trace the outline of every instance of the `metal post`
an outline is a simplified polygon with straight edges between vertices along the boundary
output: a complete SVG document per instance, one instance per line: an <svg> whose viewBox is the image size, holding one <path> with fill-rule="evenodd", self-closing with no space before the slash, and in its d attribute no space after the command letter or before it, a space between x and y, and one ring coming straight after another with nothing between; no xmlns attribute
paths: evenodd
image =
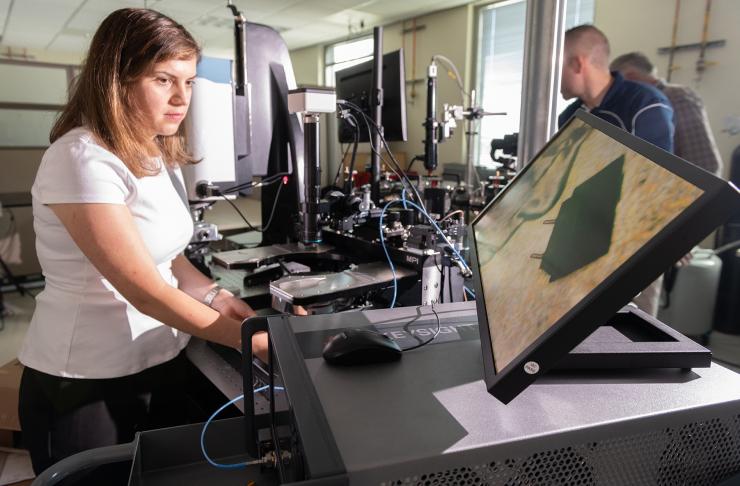
<svg viewBox="0 0 740 486"><path fill-rule="evenodd" d="M470 117L468 119L467 142L467 160L465 172L465 179L467 191L471 196L474 191L473 188L473 171L475 170L474 163L474 151L475 135L477 135L479 124L479 117ZM476 105L476 90L471 90L470 95L470 111L474 110Z"/></svg>
<svg viewBox="0 0 740 486"><path fill-rule="evenodd" d="M427 171L432 171L436 169L438 161L437 142L436 98L436 89L437 67L433 61L428 67L427 78L427 99L425 129L425 148L424 165Z"/></svg>
<svg viewBox="0 0 740 486"><path fill-rule="evenodd" d="M246 54L247 50L246 45L246 34L245 30L246 22L243 15L239 14L239 18L235 20L235 59L236 63L235 70L235 91L237 96L244 96L246 92L247 78L247 63Z"/></svg>
<svg viewBox="0 0 740 486"><path fill-rule="evenodd" d="M528 163L557 129L557 118L556 107L560 84L562 61L562 51L565 17L565 0L527 0L526 18L521 113L517 159L518 170Z"/></svg>
<svg viewBox="0 0 740 486"><path fill-rule="evenodd" d="M319 115L306 113L304 117L304 149L305 153L304 166L304 188L303 219L303 230L302 239L304 244L312 244L321 242L321 234L318 226L319 218L320 186L320 177L319 154L320 145L319 122Z"/></svg>
<svg viewBox="0 0 740 486"><path fill-rule="evenodd" d="M234 123L236 132L235 145L237 160L245 157L251 153L251 135L250 115L251 105L250 100L251 96L247 70L247 33L246 28L247 22L245 17L230 1L227 6L231 11L234 17L235 60L234 71L235 76L234 85Z"/></svg>
<svg viewBox="0 0 740 486"><path fill-rule="evenodd" d="M374 43L373 84L373 88L371 102L373 122L378 129L373 134L372 138L373 146L377 149L371 155L371 197L376 204L380 204L380 174L381 170L380 161L380 153L383 149L381 142L381 133L383 132L382 119L383 91L383 27L375 27L373 31Z"/></svg>

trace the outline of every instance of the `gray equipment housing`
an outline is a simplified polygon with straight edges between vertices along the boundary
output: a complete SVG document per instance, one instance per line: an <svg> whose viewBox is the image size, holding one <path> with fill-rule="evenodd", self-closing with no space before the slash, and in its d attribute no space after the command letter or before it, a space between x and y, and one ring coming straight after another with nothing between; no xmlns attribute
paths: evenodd
<svg viewBox="0 0 740 486"><path fill-rule="evenodd" d="M612 485L737 484L740 472L740 375L715 364L702 370L641 370L560 372L542 377L506 406L487 393L482 377L482 364L475 309L471 302L436 305L442 331L434 343L407 354L400 362L349 368L328 367L318 353L324 338L348 327L374 326L387 332L405 347L415 341L408 331L425 340L437 324L430 307L346 313L317 317L268 318L277 363L281 369L296 438L303 450L303 458L293 455L289 473L303 474L293 485L531 485ZM199 445L202 423L188 426L142 432L133 444L93 450L66 459L35 480L34 486L53 486L76 471L104 463L132 461L129 485L242 485L252 480L264 485L283 484L274 471L255 466L237 470L216 469L203 461ZM215 421L207 431L206 446L212 457L224 464L254 459L244 454L245 433L239 426L241 418ZM224 374L223 365L211 371Z"/></svg>
<svg viewBox="0 0 740 486"><path fill-rule="evenodd" d="M404 348L417 341L409 332L421 339L437 326L430 307L346 313L317 317L269 317L268 322L278 366L287 391L292 416L304 450L305 469L312 480L335 480L345 475L350 485L433 484L715 484L740 472L740 375L717 365L692 371L673 369L559 372L544 376L506 406L489 394L482 379L482 363L475 308L470 302L435 306L441 322L441 334L432 344L406 354L399 362L355 367L330 367L319 353L325 339L344 328L373 327L394 337Z"/></svg>

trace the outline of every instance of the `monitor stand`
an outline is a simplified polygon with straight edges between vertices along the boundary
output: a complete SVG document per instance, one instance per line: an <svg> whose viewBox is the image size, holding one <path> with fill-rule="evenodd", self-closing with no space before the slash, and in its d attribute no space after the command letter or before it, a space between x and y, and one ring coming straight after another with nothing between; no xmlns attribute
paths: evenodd
<svg viewBox="0 0 740 486"><path fill-rule="evenodd" d="M711 363L711 352L707 349L654 318L631 305L621 309L617 314L578 345L556 365L554 369L613 369L636 368L684 368L709 367Z"/></svg>

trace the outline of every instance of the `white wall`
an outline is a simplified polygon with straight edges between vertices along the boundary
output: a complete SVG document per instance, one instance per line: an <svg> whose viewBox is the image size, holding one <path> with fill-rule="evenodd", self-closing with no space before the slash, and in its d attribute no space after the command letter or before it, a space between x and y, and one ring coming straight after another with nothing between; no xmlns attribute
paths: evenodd
<svg viewBox="0 0 740 486"><path fill-rule="evenodd" d="M296 78L296 82L300 85L319 85L323 83L323 63L324 47L320 45L318 45L290 51L291 60Z"/></svg>
<svg viewBox="0 0 740 486"><path fill-rule="evenodd" d="M740 29L737 25L740 14L740 0L713 0L709 32L709 40L726 39L726 46L707 50L706 60L717 63L708 68L698 83L695 68L699 50L676 53L675 62L681 68L673 72L672 82L692 86L703 98L724 164L725 176L729 168L731 153L740 142L740 137L723 132L725 116L731 115L740 116L740 99L734 86L740 75L740 60L737 55L740 44ZM670 45L675 5L675 0L595 0L595 23L610 39L613 56L638 49L650 57L664 77L669 56L657 54L657 48ZM473 38L475 31L475 6L467 5L417 18L417 26L425 25L425 29L417 33L416 78L423 78L431 55L436 53L448 56L463 74L467 90L474 85L475 57ZM405 151L410 156L423 153L423 123L425 111L425 82L416 85L416 98L409 97L411 89L407 89L409 142L391 144L394 150ZM682 0L677 44L700 42L701 37L705 2L700 0ZM314 83L322 79L323 45L290 52L299 82ZM411 80L411 35L406 35L405 46L401 34L403 23L399 22L385 27L384 40L384 51L391 51L403 46L406 51L406 79ZM440 164L465 160L464 132L460 129L453 139L440 146ZM459 98L454 83L440 70L438 102L458 103Z"/></svg>
<svg viewBox="0 0 740 486"><path fill-rule="evenodd" d="M65 64L79 65L83 60L85 53L73 52L49 51L41 49L22 49L10 47L8 51L3 51L0 55L0 59L14 60L36 62L41 62ZM12 55L7 55L9 51Z"/></svg>
<svg viewBox="0 0 740 486"><path fill-rule="evenodd" d="M17 192L29 192L42 156L48 141L49 130L56 113L40 111L3 110L0 114L0 193ZM66 102L67 82L65 70L56 68L30 67L8 64L0 64L0 78L2 82L0 102L64 104ZM21 244L21 263L8 262L8 266L15 275L20 276L38 273L41 271L35 252L32 212L30 206L11 209ZM27 50L27 54L34 58L26 61L78 65L81 61L81 56L67 53ZM6 228L10 217L10 211L4 211L0 216L0 228ZM5 55L1 59L11 59ZM24 61L13 56L14 60Z"/></svg>
<svg viewBox="0 0 740 486"><path fill-rule="evenodd" d="M698 82L695 67L699 54L697 50L676 53L674 61L681 68L673 72L671 82L693 87L703 98L724 164L725 176L728 172L732 150L740 143L740 137L722 132L725 116L730 115L740 115L740 97L737 92L738 79L740 75L740 59L737 54L740 47L740 29L737 24L740 19L740 0L714 0L712 4L709 31L709 40L726 39L725 47L706 49L706 60L718 63L709 67ZM666 77L669 56L656 53L659 47L668 47L671 42L675 4L675 0L597 0L595 10L595 25L604 31L610 40L613 57L631 51L640 51L646 54L658 68L660 77ZM682 0L677 40L678 45L700 42L702 34L705 2L698 0Z"/></svg>
<svg viewBox="0 0 740 486"><path fill-rule="evenodd" d="M415 97L412 97L411 83L407 83L407 108L408 142L391 143L392 151L405 152L409 160L416 154L423 154L424 122L426 110L426 69L433 54L440 54L449 58L457 67L464 79L467 91L473 84L469 73L474 71L472 67L473 6L468 5L421 16L416 19L417 27L425 27L416 34L415 77L422 81L415 85ZM298 83L315 84L323 80L324 45L290 51L291 58ZM398 22L384 27L383 46L384 53L404 47L406 78L410 82L414 71L412 60L412 34L402 35L405 22ZM439 147L439 167L436 172L441 174L441 166L448 162L460 163L465 160L464 131L460 125L454 136ZM442 103L461 104L461 97L455 81L448 76L446 70L441 65L438 70L438 118L441 118ZM361 144L359 152L370 153L368 144ZM411 28L410 18L404 27ZM331 164L329 171L335 170L336 165ZM422 165L415 165L415 169L420 169Z"/></svg>
<svg viewBox="0 0 740 486"><path fill-rule="evenodd" d="M408 142L392 144L393 149L407 152L408 158L424 152L423 142L425 134L423 124L426 113L426 71L433 55L444 55L454 63L463 77L467 92L471 85L469 60L470 56L468 39L472 36L472 6L463 6L416 18L417 28L423 26L425 30L418 31L416 37L416 79L422 80L415 85L416 97L412 97L411 85L407 86L407 100ZM410 33L403 37L404 22L398 22L385 28L384 37L384 52L392 51L403 47L405 52L406 74L407 80L412 80L412 37ZM455 81L447 75L447 69L438 63L437 95L438 105L438 120L442 117L441 108L443 103L458 105L462 103L460 92ZM460 123L454 136L439 146L439 166L449 162L458 163L463 162L465 153L463 128ZM411 22L407 21L405 27L410 28ZM418 165L414 168L418 170L423 166ZM441 173L440 168L436 172Z"/></svg>

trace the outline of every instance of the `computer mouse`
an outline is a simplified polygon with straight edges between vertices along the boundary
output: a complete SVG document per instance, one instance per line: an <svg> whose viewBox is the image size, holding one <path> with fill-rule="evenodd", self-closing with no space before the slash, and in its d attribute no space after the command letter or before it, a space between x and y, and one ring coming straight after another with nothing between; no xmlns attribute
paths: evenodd
<svg viewBox="0 0 740 486"><path fill-rule="evenodd" d="M383 334L376 331L364 329L347 329L336 335L332 336L324 348L323 356L327 363L334 365L357 365L395 361L401 358L403 352L396 342Z"/></svg>

